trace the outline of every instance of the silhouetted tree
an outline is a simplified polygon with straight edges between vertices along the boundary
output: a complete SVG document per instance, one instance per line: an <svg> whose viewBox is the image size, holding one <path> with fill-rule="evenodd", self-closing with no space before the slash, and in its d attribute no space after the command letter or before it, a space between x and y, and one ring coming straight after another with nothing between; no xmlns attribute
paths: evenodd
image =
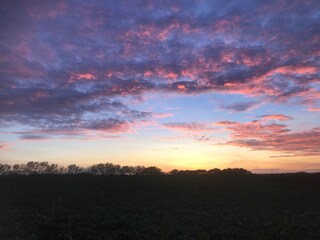
<svg viewBox="0 0 320 240"><path fill-rule="evenodd" d="M226 168L228 169L224 169L223 168L222 173L227 174L242 175L251 174L253 173L245 169L241 168Z"/></svg>
<svg viewBox="0 0 320 240"><path fill-rule="evenodd" d="M50 164L47 162L29 162L26 164L15 164L12 166L12 170L11 173L14 174L22 174L26 175L35 174L55 174L64 173L60 171L61 167L57 164Z"/></svg>
<svg viewBox="0 0 320 240"><path fill-rule="evenodd" d="M89 172L96 175L103 175L104 173L104 164L100 163L102 164L96 164L90 167L89 168Z"/></svg>
<svg viewBox="0 0 320 240"><path fill-rule="evenodd" d="M203 175L207 174L207 170L201 169L197 169L199 170L194 170L193 173L197 175Z"/></svg>
<svg viewBox="0 0 320 240"><path fill-rule="evenodd" d="M203 175L207 174L207 171L202 169L197 169L199 170L175 170L174 173L176 175Z"/></svg>
<svg viewBox="0 0 320 240"><path fill-rule="evenodd" d="M59 173L59 166L56 164L50 164L47 162L36 162L30 161L32 162L28 162L25 166L24 164L20 164L19 166L14 166L15 171L19 171L20 173L27 174L55 174Z"/></svg>
<svg viewBox="0 0 320 240"><path fill-rule="evenodd" d="M58 166L57 173L59 174L63 174L67 172L67 169L63 166Z"/></svg>
<svg viewBox="0 0 320 240"><path fill-rule="evenodd" d="M159 175L163 174L162 170L160 168L153 166L149 167L147 167L142 170L140 174L143 175Z"/></svg>
<svg viewBox="0 0 320 240"><path fill-rule="evenodd" d="M59 172L59 165L57 164L51 164L50 166L49 164L46 170L46 173L51 174L58 174Z"/></svg>
<svg viewBox="0 0 320 240"><path fill-rule="evenodd" d="M80 167L74 164L72 164L68 166L67 169L67 173L70 174L78 174L83 172L83 168Z"/></svg>
<svg viewBox="0 0 320 240"><path fill-rule="evenodd" d="M0 164L0 175L3 175L8 174L11 168L11 165L7 164Z"/></svg>
<svg viewBox="0 0 320 240"><path fill-rule="evenodd" d="M37 167L36 172L37 170L38 174L53 174L57 172L58 165L56 164L50 164L47 162L39 162L41 163L37 163Z"/></svg>
<svg viewBox="0 0 320 240"><path fill-rule="evenodd" d="M113 169L112 167L113 170L113 174L116 175L121 175L121 166L117 164L118 165L113 165Z"/></svg>
<svg viewBox="0 0 320 240"><path fill-rule="evenodd" d="M129 166L125 166L121 167L120 171L120 175L135 175L136 171L135 167Z"/></svg>
<svg viewBox="0 0 320 240"><path fill-rule="evenodd" d="M91 173L97 175L120 175L121 173L121 169L120 165L115 165L111 163L104 163L106 164L101 163L100 164L96 164L88 168L89 173Z"/></svg>
<svg viewBox="0 0 320 240"><path fill-rule="evenodd" d="M175 169L172 170L168 173L171 175L178 175L179 174L179 170Z"/></svg>
<svg viewBox="0 0 320 240"><path fill-rule="evenodd" d="M14 164L12 168L12 172L15 174L21 174L20 169L20 165L18 164Z"/></svg>
<svg viewBox="0 0 320 240"><path fill-rule="evenodd" d="M35 174L75 174L86 173L98 175L159 175L164 174L160 168L153 166L149 167L139 166L123 166L117 165L110 163L103 163L95 164L89 167L85 168L80 167L74 164L70 165L66 168L57 164L50 164L47 162L37 162L31 161L26 164L14 164L11 168L11 165L7 164L0 164L0 175L9 174L22 174L26 175ZM204 169L192 170L180 170L174 169L168 173L174 175L191 175L222 174L243 175L252 174L251 172L245 169L241 168L229 168L221 170L217 168L215 168L208 171Z"/></svg>
<svg viewBox="0 0 320 240"><path fill-rule="evenodd" d="M38 163L36 162L30 161L32 162L28 162L26 165L25 169L27 174L37 174Z"/></svg>
<svg viewBox="0 0 320 240"><path fill-rule="evenodd" d="M133 167L135 168L135 175L142 175L145 168L144 166L137 166Z"/></svg>
<svg viewBox="0 0 320 240"><path fill-rule="evenodd" d="M215 169L210 169L208 172L208 174L221 174L222 172L222 170L218 168L213 168Z"/></svg>

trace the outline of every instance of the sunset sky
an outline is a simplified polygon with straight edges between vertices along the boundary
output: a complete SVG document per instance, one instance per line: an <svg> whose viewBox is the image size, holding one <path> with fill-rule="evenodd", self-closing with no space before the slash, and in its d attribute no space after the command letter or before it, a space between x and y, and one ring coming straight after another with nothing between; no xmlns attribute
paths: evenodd
<svg viewBox="0 0 320 240"><path fill-rule="evenodd" d="M166 171L173 169L209 169L213 168L242 167L257 173L264 172L320 171L320 0L239 1L211 0L165 0L161 1L141 0L113 1L87 0L53 1L31 0L22 1L10 0L0 0L0 163L25 163L29 161L47 161L64 165L74 163L81 166L107 162L123 165L157 166Z"/></svg>

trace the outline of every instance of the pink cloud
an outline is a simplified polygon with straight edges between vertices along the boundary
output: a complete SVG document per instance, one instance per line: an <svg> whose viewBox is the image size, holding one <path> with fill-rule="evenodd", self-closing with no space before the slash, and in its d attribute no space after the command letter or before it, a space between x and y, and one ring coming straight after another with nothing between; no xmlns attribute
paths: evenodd
<svg viewBox="0 0 320 240"><path fill-rule="evenodd" d="M9 148L9 144L8 143L0 142L0 150L4 150Z"/></svg>
<svg viewBox="0 0 320 240"><path fill-rule="evenodd" d="M77 81L78 80L92 80L96 79L95 75L94 75L90 73L78 73L76 74L71 74L70 78L68 80L69 83L72 83Z"/></svg>
<svg viewBox="0 0 320 240"><path fill-rule="evenodd" d="M262 76L263 77L265 78L276 74L278 73L285 74L312 74L317 73L318 69L316 67L310 66L281 66L283 67L278 67L271 70Z"/></svg>
<svg viewBox="0 0 320 240"><path fill-rule="evenodd" d="M307 108L308 111L313 112L320 112L320 107L311 107Z"/></svg>
<svg viewBox="0 0 320 240"><path fill-rule="evenodd" d="M89 73L81 73L83 74L78 74L77 77L79 79L83 79L90 80L95 79L95 76L93 74Z"/></svg>
<svg viewBox="0 0 320 240"><path fill-rule="evenodd" d="M231 131L231 137L234 139L248 138L252 138L254 135L254 138L267 138L275 134L283 134L288 132L289 130L285 127L288 127L286 125L271 123L273 124L264 124L260 121L255 120L255 121L250 122L242 123L235 122L237 123L229 124L226 128L226 129Z"/></svg>
<svg viewBox="0 0 320 240"><path fill-rule="evenodd" d="M315 88L311 88L307 91L301 92L298 94L296 95L301 98L302 98L302 103L310 107L314 107L320 99L320 90L319 90Z"/></svg>
<svg viewBox="0 0 320 240"><path fill-rule="evenodd" d="M282 152L289 156L316 156L320 155L320 128L313 128L308 130L298 131L289 130L286 125L271 123L265 123L263 119L262 120L242 123L236 122L218 122L217 125L224 126L226 130L231 131L230 138L225 144L236 146L249 148L253 150L266 150Z"/></svg>
<svg viewBox="0 0 320 240"><path fill-rule="evenodd" d="M289 99L293 97L300 97L304 99L304 101L313 101L319 97L319 92L317 89L311 88L308 81L302 81L298 79L302 77L305 79L313 79L312 82L317 82L316 74L319 71L317 67L311 66L283 66L281 67L276 67L264 73L259 74L258 72L252 77L247 77L246 82L229 82L227 81L224 85L225 88L221 89L223 92L246 95L253 96L262 96L267 97L268 100L279 102L287 101ZM294 78L298 81L293 81Z"/></svg>
<svg viewBox="0 0 320 240"><path fill-rule="evenodd" d="M272 120L285 121L293 119L294 118L281 114L273 114L269 115L265 115L259 116L262 121L268 121Z"/></svg>
<svg viewBox="0 0 320 240"><path fill-rule="evenodd" d="M187 89L187 87L186 86L182 84L178 84L177 87L178 90L181 91L186 91Z"/></svg>

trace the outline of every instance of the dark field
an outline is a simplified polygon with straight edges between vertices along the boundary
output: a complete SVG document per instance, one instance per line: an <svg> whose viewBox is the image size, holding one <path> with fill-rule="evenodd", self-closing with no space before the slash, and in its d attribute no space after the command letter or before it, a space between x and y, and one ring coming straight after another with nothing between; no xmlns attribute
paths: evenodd
<svg viewBox="0 0 320 240"><path fill-rule="evenodd" d="M288 175L202 176L94 176L90 175L30 176L0 176L0 239L145 239L303 239L320 239L320 174L294 174Z"/></svg>

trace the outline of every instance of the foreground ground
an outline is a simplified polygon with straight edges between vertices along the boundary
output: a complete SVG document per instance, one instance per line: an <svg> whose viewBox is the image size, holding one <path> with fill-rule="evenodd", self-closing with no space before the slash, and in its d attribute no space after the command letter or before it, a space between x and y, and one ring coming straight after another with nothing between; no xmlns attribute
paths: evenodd
<svg viewBox="0 0 320 240"><path fill-rule="evenodd" d="M320 174L300 174L296 175L203 176L91 176L87 175L35 176L0 176L0 239L135 239L293 239L320 239Z"/></svg>

